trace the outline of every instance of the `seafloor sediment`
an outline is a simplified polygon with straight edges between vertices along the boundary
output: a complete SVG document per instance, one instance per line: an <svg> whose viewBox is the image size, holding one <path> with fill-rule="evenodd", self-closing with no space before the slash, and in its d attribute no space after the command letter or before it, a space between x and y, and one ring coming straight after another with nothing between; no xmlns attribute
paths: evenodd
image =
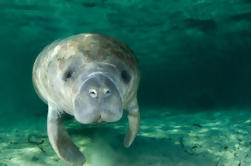
<svg viewBox="0 0 251 166"><path fill-rule="evenodd" d="M251 113L247 111L226 110L186 113L173 110L167 110L141 109L142 114L140 131L134 143L131 148L125 149L122 143L127 124L125 116L120 122L102 125L80 125L73 120L69 120L65 123L72 138L86 156L87 160L86 166L113 166L117 165L124 166L201 166L247 166L251 165L251 134L251 121L250 119ZM1 128L0 137L0 166L56 166L67 166L67 163L60 160L50 146L46 132L46 117L42 118L33 117L23 121L10 128Z"/></svg>

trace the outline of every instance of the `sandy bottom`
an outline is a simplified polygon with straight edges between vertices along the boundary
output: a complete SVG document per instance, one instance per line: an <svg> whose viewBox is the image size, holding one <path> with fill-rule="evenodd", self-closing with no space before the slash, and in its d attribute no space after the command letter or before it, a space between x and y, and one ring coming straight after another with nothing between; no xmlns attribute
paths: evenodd
<svg viewBox="0 0 251 166"><path fill-rule="evenodd" d="M167 166L251 166L251 112L246 111L226 110L188 113L182 113L166 109L158 110L142 109L141 112L142 117L140 131L134 143L131 148L127 149L123 147L123 139L127 124L126 117L116 123L101 125L81 125L73 120L69 120L65 122L71 137L85 155L87 159L85 166ZM46 132L46 117L38 118L34 117L17 123L10 128L4 128L0 129L0 166L67 166L67 163L59 159L49 144Z"/></svg>

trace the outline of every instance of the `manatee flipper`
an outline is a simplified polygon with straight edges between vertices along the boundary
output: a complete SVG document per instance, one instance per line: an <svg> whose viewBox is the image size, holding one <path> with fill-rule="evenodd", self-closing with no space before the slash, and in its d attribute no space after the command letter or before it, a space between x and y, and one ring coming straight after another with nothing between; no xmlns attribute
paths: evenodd
<svg viewBox="0 0 251 166"><path fill-rule="evenodd" d="M124 141L124 146L126 147L130 147L130 146L134 140L138 131L140 122L140 116L139 109L138 105L137 98L134 98L130 104L129 105L127 109L128 124L129 124L128 130L125 136Z"/></svg>
<svg viewBox="0 0 251 166"><path fill-rule="evenodd" d="M74 166L81 166L83 165L85 161L85 157L83 155L79 150L76 145L72 142L65 128L58 109L54 104L49 103L48 115L47 124L47 129L49 140L53 148L60 158L61 158L67 162L68 162Z"/></svg>

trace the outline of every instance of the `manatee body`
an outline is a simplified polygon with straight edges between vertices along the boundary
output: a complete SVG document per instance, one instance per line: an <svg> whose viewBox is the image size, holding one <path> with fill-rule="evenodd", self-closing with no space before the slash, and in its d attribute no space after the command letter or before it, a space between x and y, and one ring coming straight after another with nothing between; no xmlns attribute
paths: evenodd
<svg viewBox="0 0 251 166"><path fill-rule="evenodd" d="M35 62L33 68L33 82L36 92L43 101L48 104L47 130L50 142L53 148L60 158L75 166L79 166L84 164L85 158L74 143L73 143L64 127L62 119L62 113L67 113L73 116L79 123L86 124L101 123L118 121L122 116L124 110L126 110L129 122L129 127L124 140L124 144L127 148L131 145L138 131L140 118L137 97L137 91L140 77L139 72L138 61L129 48L123 43L105 35L97 34L79 34L60 40L54 42L48 46L40 53Z"/></svg>

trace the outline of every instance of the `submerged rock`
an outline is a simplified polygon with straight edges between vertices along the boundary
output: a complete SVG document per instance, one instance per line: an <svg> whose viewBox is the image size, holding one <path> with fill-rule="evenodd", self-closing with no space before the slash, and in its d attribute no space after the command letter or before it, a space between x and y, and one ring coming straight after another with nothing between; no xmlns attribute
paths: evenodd
<svg viewBox="0 0 251 166"><path fill-rule="evenodd" d="M44 143L43 136L32 134L28 135L28 139L27 137L29 143L32 144L39 145Z"/></svg>
<svg viewBox="0 0 251 166"><path fill-rule="evenodd" d="M34 161L35 162L39 160L39 158L35 156L34 155L31 159L31 161Z"/></svg>
<svg viewBox="0 0 251 166"><path fill-rule="evenodd" d="M8 166L8 165L4 163L0 163L0 166Z"/></svg>

